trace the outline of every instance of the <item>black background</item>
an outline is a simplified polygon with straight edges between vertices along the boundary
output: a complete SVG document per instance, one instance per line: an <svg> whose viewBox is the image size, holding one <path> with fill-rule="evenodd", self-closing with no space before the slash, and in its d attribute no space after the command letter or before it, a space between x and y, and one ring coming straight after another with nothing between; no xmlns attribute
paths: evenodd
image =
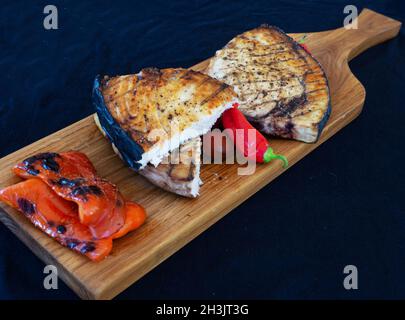
<svg viewBox="0 0 405 320"><path fill-rule="evenodd" d="M405 40L403 28L397 38L368 50L349 65L368 91L365 106L360 117L189 244L117 297L121 299L195 299L340 298L405 298L405 230L404 169L405 109L403 98L405 87ZM235 35L264 23L276 25L288 32L311 32L341 27L344 19L343 6L354 3L360 9L366 7L405 22L404 1L116 1L1 1L0 9L0 156L3 156L93 113L90 94L95 74L119 74L134 73L144 67L188 67L209 57ZM44 265L4 226L0 223L0 299L25 298L78 298L60 281L59 290L47 291L42 286ZM43 28L43 7L48 4L55 4L59 11L59 30L48 31ZM357 265L359 273L359 290L346 291L343 286L343 267L350 264Z"/></svg>

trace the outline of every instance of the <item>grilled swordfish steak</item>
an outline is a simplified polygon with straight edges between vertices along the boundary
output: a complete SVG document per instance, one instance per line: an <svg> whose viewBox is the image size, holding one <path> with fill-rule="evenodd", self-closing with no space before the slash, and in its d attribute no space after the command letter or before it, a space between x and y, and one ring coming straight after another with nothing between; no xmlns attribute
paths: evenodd
<svg viewBox="0 0 405 320"><path fill-rule="evenodd" d="M329 91L327 79L319 63L305 50L296 42L277 27L263 25L235 37L212 58L206 72L209 75L233 86L241 101L240 109L251 122L261 131L271 135L308 142L314 142L318 139L331 111Z"/></svg>
<svg viewBox="0 0 405 320"><path fill-rule="evenodd" d="M112 77L96 77L93 89L93 102L96 108L99 123L104 132L129 166L136 170L142 169L149 163L157 166L169 152L176 149L187 140L201 136L210 130L222 113L234 103L238 102L237 95L230 86L199 72L180 68L159 69L153 68L147 68L136 74Z"/></svg>

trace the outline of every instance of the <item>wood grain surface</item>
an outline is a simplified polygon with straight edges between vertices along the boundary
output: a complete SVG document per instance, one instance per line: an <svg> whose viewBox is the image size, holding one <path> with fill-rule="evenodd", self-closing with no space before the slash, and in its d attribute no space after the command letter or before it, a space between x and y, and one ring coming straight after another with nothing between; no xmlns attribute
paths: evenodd
<svg viewBox="0 0 405 320"><path fill-rule="evenodd" d="M100 133L90 116L13 153L0 160L0 187L5 187L20 180L9 171L15 163L38 152L76 150L86 153L93 162L100 175L118 185L124 196L138 202L146 208L148 215L147 223L138 230L114 242L114 248L110 257L99 263L95 263L61 246L55 241L33 227L23 215L1 203L0 220L17 236L45 263L56 265L62 280L83 299L111 299L197 236L284 171L279 162L258 166L254 175L242 176L237 174L238 165L203 165L201 175L204 182L199 199L187 199L161 190L124 166L122 161L114 154L108 141ZM319 141L313 145L289 140L273 139L272 145L275 152L283 154L287 157L291 166L349 123L360 114L365 100L365 89L351 72L348 65L348 61L370 47L394 37L398 34L401 23L372 11L364 9L358 19L358 29L339 29L308 34L306 43L313 54L322 64L328 77L331 91L332 113ZM208 65L206 61L191 68L201 71ZM297 40L304 34L290 34Z"/></svg>

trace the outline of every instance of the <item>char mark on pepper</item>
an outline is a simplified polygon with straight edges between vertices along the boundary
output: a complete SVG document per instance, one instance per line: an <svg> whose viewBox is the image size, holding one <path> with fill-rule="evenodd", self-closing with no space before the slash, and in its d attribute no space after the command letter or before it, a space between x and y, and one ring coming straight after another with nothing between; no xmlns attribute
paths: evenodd
<svg viewBox="0 0 405 320"><path fill-rule="evenodd" d="M85 183L85 179L81 178L72 179L64 178L63 177L61 178L54 183L58 185L58 186L63 187L74 188L80 186L84 181Z"/></svg>
<svg viewBox="0 0 405 320"><path fill-rule="evenodd" d="M96 248L94 243L92 242L88 242L86 243L85 243L83 247L80 249L81 253L85 254L86 253L94 251Z"/></svg>
<svg viewBox="0 0 405 320"><path fill-rule="evenodd" d="M63 225L58 225L57 229L57 233L62 234L64 234L67 230L65 226Z"/></svg>
<svg viewBox="0 0 405 320"><path fill-rule="evenodd" d="M30 172L27 172L33 175L36 175L40 172L34 168L33 166L36 162L41 161L41 166L46 170L57 172L59 171L59 165L55 159L61 156L57 153L52 153L48 152L46 153L40 153L34 156L28 158L23 161L23 163Z"/></svg>
<svg viewBox="0 0 405 320"><path fill-rule="evenodd" d="M102 196L103 194L102 190L97 186L95 185L91 185L89 186L79 186L75 188L71 191L71 195L74 196L79 196L83 197L83 199L87 201L87 195L91 195L90 194L97 196Z"/></svg>
<svg viewBox="0 0 405 320"><path fill-rule="evenodd" d="M25 214L27 215L31 215L35 213L36 212L34 204L28 200L24 198L19 198L17 201L19 209Z"/></svg>

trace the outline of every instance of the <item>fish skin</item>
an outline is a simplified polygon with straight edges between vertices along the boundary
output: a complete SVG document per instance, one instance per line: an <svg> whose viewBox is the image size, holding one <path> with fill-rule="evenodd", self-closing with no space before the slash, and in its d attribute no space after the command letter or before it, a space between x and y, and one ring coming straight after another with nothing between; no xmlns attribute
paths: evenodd
<svg viewBox="0 0 405 320"><path fill-rule="evenodd" d="M238 94L241 101L239 108L253 125L263 132L270 135L312 143L317 141L331 113L330 95L327 77L320 64L302 47L280 29L273 26L263 25L235 37L222 49L217 51L205 72L209 75L231 85Z"/></svg>

